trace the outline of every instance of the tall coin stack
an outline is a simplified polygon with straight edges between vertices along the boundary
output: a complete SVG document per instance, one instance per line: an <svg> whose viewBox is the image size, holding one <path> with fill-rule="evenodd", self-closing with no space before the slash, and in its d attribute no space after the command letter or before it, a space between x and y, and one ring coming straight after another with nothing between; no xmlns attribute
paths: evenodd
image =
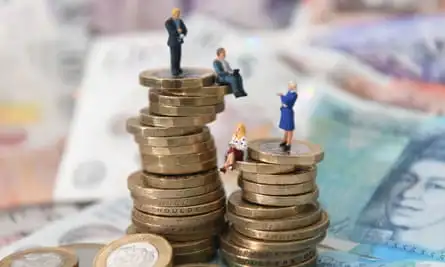
<svg viewBox="0 0 445 267"><path fill-rule="evenodd" d="M302 141L293 141L291 152L282 152L280 145L281 139L261 139L252 141L248 145L249 160L238 162L239 175L238 182L241 190L235 192L229 197L226 216L229 222L228 231L221 236L221 256L231 266L249 265L254 266L273 266L277 267L294 266L315 266L317 257L316 246L324 239L329 223L328 214L321 209L317 201L319 193L315 182L316 174L316 164L323 159L324 154L320 146Z"/></svg>
<svg viewBox="0 0 445 267"><path fill-rule="evenodd" d="M224 225L224 219L226 198L217 167L217 155L214 140L209 130L205 125L214 121L217 114L224 110L224 97L228 90L225 86L214 85L215 78L212 70L184 68L183 78L171 78L168 70L143 71L140 75L140 84L151 88L149 92L149 107L141 109L139 117L129 118L127 122L127 131L132 134L139 147L143 170L131 174L127 182L133 199L132 224L127 230L127 234L142 233L152 233L161 235L172 244L175 265L189 263L208 262L216 253L215 238L221 231Z"/></svg>

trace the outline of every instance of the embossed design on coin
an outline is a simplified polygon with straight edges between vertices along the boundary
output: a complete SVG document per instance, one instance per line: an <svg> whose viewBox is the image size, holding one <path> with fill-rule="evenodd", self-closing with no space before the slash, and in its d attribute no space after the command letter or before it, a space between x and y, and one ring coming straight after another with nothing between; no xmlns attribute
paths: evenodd
<svg viewBox="0 0 445 267"><path fill-rule="evenodd" d="M191 68L183 68L183 73L181 77L176 77L172 76L169 69L159 69L143 71L139 76L140 84L147 87L166 88L196 87L201 86L210 86L214 84L215 80L215 76L213 70L209 69Z"/></svg>
<svg viewBox="0 0 445 267"><path fill-rule="evenodd" d="M86 188L90 189L93 187L98 187L104 180L106 176L106 165L101 161L89 161L80 163L74 171L73 176L73 183L74 187L78 189L82 189Z"/></svg>
<svg viewBox="0 0 445 267"><path fill-rule="evenodd" d="M11 263L11 267L39 267L43 266L48 267L61 267L63 263L63 260L60 255L59 255L55 253L30 253L32 254L27 254L22 257L22 258L15 260Z"/></svg>
<svg viewBox="0 0 445 267"><path fill-rule="evenodd" d="M159 253L157 249L153 245L146 243L138 242L140 243L133 243L121 246L109 255L107 261L107 267L150 267L154 266L157 261L159 257Z"/></svg>

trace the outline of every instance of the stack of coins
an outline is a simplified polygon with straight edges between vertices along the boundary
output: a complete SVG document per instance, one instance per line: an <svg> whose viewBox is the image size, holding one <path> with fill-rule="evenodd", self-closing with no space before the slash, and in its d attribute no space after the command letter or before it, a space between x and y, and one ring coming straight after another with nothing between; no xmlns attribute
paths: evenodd
<svg viewBox="0 0 445 267"><path fill-rule="evenodd" d="M140 76L141 84L149 87L149 107L141 109L139 117L131 118L127 121L127 130L133 135L141 153L142 170L131 174L128 180L128 186L134 201L134 207L132 213L132 225L128 228L127 233L156 233L166 238L172 244L175 264L184 264L210 261L216 253L215 238L223 229L226 198L217 167L217 156L214 140L209 130L205 125L214 121L217 114L224 110L224 97L227 92L227 87L214 85L214 75L211 70L191 69L184 69L184 78L171 78L168 70L144 71Z"/></svg>
<svg viewBox="0 0 445 267"><path fill-rule="evenodd" d="M221 256L231 266L249 265L254 266L274 266L278 267L293 266L310 266L315 265L317 256L316 247L325 237L329 222L327 213L323 211L318 203L318 190L315 182L316 172L316 164L323 159L324 154L320 146L302 141L293 141L291 152L282 152L279 139L262 139L252 141L248 146L249 161L238 162L239 175L238 182L241 190L235 192L229 197L226 216L229 222L228 230L221 237Z"/></svg>

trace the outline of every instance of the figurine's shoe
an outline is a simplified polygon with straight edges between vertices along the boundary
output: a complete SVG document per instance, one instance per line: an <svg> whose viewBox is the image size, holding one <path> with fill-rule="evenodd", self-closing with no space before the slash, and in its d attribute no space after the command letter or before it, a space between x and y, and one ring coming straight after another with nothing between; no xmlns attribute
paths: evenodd
<svg viewBox="0 0 445 267"><path fill-rule="evenodd" d="M285 145L282 147L284 152L290 152L291 148L291 145Z"/></svg>
<svg viewBox="0 0 445 267"><path fill-rule="evenodd" d="M179 74L183 74L184 73L182 68L179 69Z"/></svg>
<svg viewBox="0 0 445 267"><path fill-rule="evenodd" d="M219 169L220 171L221 172L225 174L226 172L226 168L223 167Z"/></svg>
<svg viewBox="0 0 445 267"><path fill-rule="evenodd" d="M286 146L286 142L284 141L280 143L279 146L282 147Z"/></svg>

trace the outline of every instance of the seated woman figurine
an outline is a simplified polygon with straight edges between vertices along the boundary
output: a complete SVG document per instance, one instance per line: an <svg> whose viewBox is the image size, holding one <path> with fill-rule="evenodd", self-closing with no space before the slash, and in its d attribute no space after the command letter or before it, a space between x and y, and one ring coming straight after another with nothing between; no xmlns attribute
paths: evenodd
<svg viewBox="0 0 445 267"><path fill-rule="evenodd" d="M240 123L237 126L236 130L232 137L231 141L229 143L229 147L227 152L225 161L224 166L219 170L223 173L225 173L227 169L232 170L234 165L237 161L243 161L247 148L246 129L244 124Z"/></svg>

